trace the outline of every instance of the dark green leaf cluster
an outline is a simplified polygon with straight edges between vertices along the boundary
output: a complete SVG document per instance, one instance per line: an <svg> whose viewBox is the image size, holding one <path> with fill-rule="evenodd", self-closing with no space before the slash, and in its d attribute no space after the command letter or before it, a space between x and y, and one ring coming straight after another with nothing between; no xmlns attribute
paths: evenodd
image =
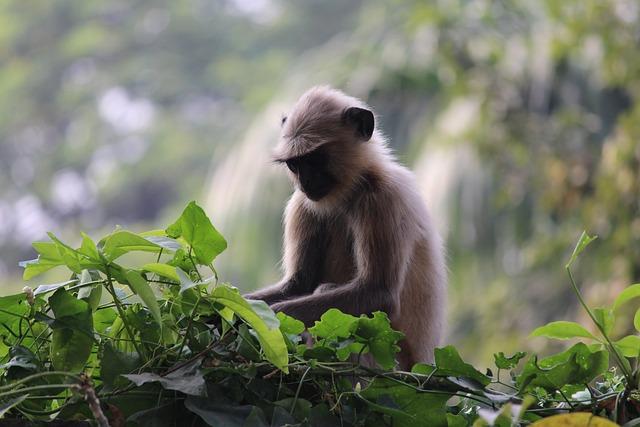
<svg viewBox="0 0 640 427"><path fill-rule="evenodd" d="M118 229L96 243L85 234L77 250L51 235L51 241L33 244L40 257L24 263L26 279L56 267L68 268L72 276L65 282L24 289L24 294L0 297L0 325L3 331L0 346L0 417L38 423L47 420L94 420L98 425L323 426L409 426L524 425L549 415L582 409L619 419L633 419L638 372L632 369L640 352L635 334L613 342L609 337L614 324L614 310L640 294L640 284L627 288L611 308L587 309L602 337L573 322L553 322L534 331L532 335L563 339L578 338L594 341L591 345L580 342L561 353L544 358L529 357L518 374L514 371L526 354L495 354L496 371L482 372L465 362L453 345L435 350L434 364L416 364L410 372L394 370L403 334L393 330L386 314L381 312L355 317L331 308L306 332L303 323L282 313L275 314L265 302L245 300L233 286L219 283L212 263L227 245L200 207L191 202L176 222L165 230L137 233ZM121 261L139 252L151 258L134 267ZM582 238L575 257L591 240ZM608 366L611 359L617 364L621 374ZM577 297L582 301L580 292L572 281Z"/></svg>

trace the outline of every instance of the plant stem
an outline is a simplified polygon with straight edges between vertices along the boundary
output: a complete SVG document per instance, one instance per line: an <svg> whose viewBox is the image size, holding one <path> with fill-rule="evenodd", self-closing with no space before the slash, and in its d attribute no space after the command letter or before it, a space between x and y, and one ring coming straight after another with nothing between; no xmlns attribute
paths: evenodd
<svg viewBox="0 0 640 427"><path fill-rule="evenodd" d="M42 372L31 375L6 385L0 387L0 393L4 390L10 390L21 384L37 379L44 377L51 376L65 376L73 379L80 382L80 378L78 375L67 372L61 371L45 371L47 372Z"/></svg>
<svg viewBox="0 0 640 427"><path fill-rule="evenodd" d="M21 388L0 393L0 398L5 397L27 393L33 391L45 390L52 389L66 389L71 388L75 384L48 384L46 385L41 385Z"/></svg>
<svg viewBox="0 0 640 427"><path fill-rule="evenodd" d="M628 371L626 367L622 361L622 357L612 343L602 325L597 320L585 301L573 277L569 265L566 268L572 287L580 303L605 339L620 368L630 384L633 382L633 377L632 373Z"/></svg>
<svg viewBox="0 0 640 427"><path fill-rule="evenodd" d="M195 314L195 312L200 302L201 298L201 296L198 289L198 297L189 317L189 320L186 328L184 337L179 348L178 354L179 356L181 355L188 338L190 331L190 329L193 323L193 319Z"/></svg>
<svg viewBox="0 0 640 427"><path fill-rule="evenodd" d="M189 248L188 257L190 260L199 279L199 282L203 282L202 276L201 275L194 260L192 256L192 247L190 246Z"/></svg>
<svg viewBox="0 0 640 427"><path fill-rule="evenodd" d="M114 288L108 265L106 266L107 280L106 287L108 291L111 295L116 306L116 308L131 340L136 351L143 362L146 361L143 353L140 349L134 335L131 327L126 319L124 311L121 302L117 296Z"/></svg>

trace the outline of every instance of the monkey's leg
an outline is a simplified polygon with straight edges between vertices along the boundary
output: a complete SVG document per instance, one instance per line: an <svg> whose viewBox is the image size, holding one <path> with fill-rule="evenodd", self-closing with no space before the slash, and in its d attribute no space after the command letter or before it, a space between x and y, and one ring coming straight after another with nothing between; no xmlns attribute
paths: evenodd
<svg viewBox="0 0 640 427"><path fill-rule="evenodd" d="M308 327L313 325L315 321L320 319L321 315L331 308L336 308L345 313L357 316L371 313L378 310L383 311L392 316L395 305L393 296L383 288L356 283L351 283L329 290L324 293L317 293L275 303L271 307L276 312L281 311L301 321Z"/></svg>
<svg viewBox="0 0 640 427"><path fill-rule="evenodd" d="M294 279L290 279L281 283L244 295L245 299L258 300L264 300L267 304L271 305L277 302L311 293L313 291L313 287L299 282Z"/></svg>
<svg viewBox="0 0 640 427"><path fill-rule="evenodd" d="M252 292L243 296L247 299L254 300L262 300L270 305L281 300L286 299L286 295L283 289L283 284L276 284L269 287Z"/></svg>

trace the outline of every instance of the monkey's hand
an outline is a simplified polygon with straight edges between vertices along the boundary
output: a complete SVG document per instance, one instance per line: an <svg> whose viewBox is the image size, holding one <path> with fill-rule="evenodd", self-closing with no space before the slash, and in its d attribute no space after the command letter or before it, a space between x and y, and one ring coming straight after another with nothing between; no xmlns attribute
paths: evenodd
<svg viewBox="0 0 640 427"><path fill-rule="evenodd" d="M315 294L324 293L328 291L330 291L339 287L340 285L341 284L333 283L323 283L316 288L313 293Z"/></svg>
<svg viewBox="0 0 640 427"><path fill-rule="evenodd" d="M292 304L287 303L287 301L282 301L272 304L270 304L270 308L275 312L282 312L299 320L300 313L296 309Z"/></svg>
<svg viewBox="0 0 640 427"><path fill-rule="evenodd" d="M243 295L245 299L254 300L263 300L268 304L272 304L276 302L280 301L286 298L285 290L283 286L278 284L266 288Z"/></svg>

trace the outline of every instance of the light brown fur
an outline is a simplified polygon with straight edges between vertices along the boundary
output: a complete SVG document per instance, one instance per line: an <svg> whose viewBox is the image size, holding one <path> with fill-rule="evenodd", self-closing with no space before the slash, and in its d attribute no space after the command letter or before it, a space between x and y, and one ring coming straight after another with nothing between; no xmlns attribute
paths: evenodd
<svg viewBox="0 0 640 427"><path fill-rule="evenodd" d="M375 130L369 141L358 140L352 128L345 124L341 114L349 107L368 108L360 101L328 87L315 87L306 92L298 101L283 127L282 138L275 151L276 159L284 160L303 155L324 145L330 154L329 170L339 181L328 195L316 201L309 199L301 190L295 174L288 172L296 188L285 210L284 257L284 279L278 284L252 294L248 298L264 299L277 311L283 311L302 320L308 327L327 310L334 307L355 315L381 310L388 313L394 327L406 335L399 358L400 368L409 369L415 362L432 362L434 348L439 344L444 327L446 299L446 271L441 238L433 226L410 171L397 163L391 154L381 133Z"/></svg>

